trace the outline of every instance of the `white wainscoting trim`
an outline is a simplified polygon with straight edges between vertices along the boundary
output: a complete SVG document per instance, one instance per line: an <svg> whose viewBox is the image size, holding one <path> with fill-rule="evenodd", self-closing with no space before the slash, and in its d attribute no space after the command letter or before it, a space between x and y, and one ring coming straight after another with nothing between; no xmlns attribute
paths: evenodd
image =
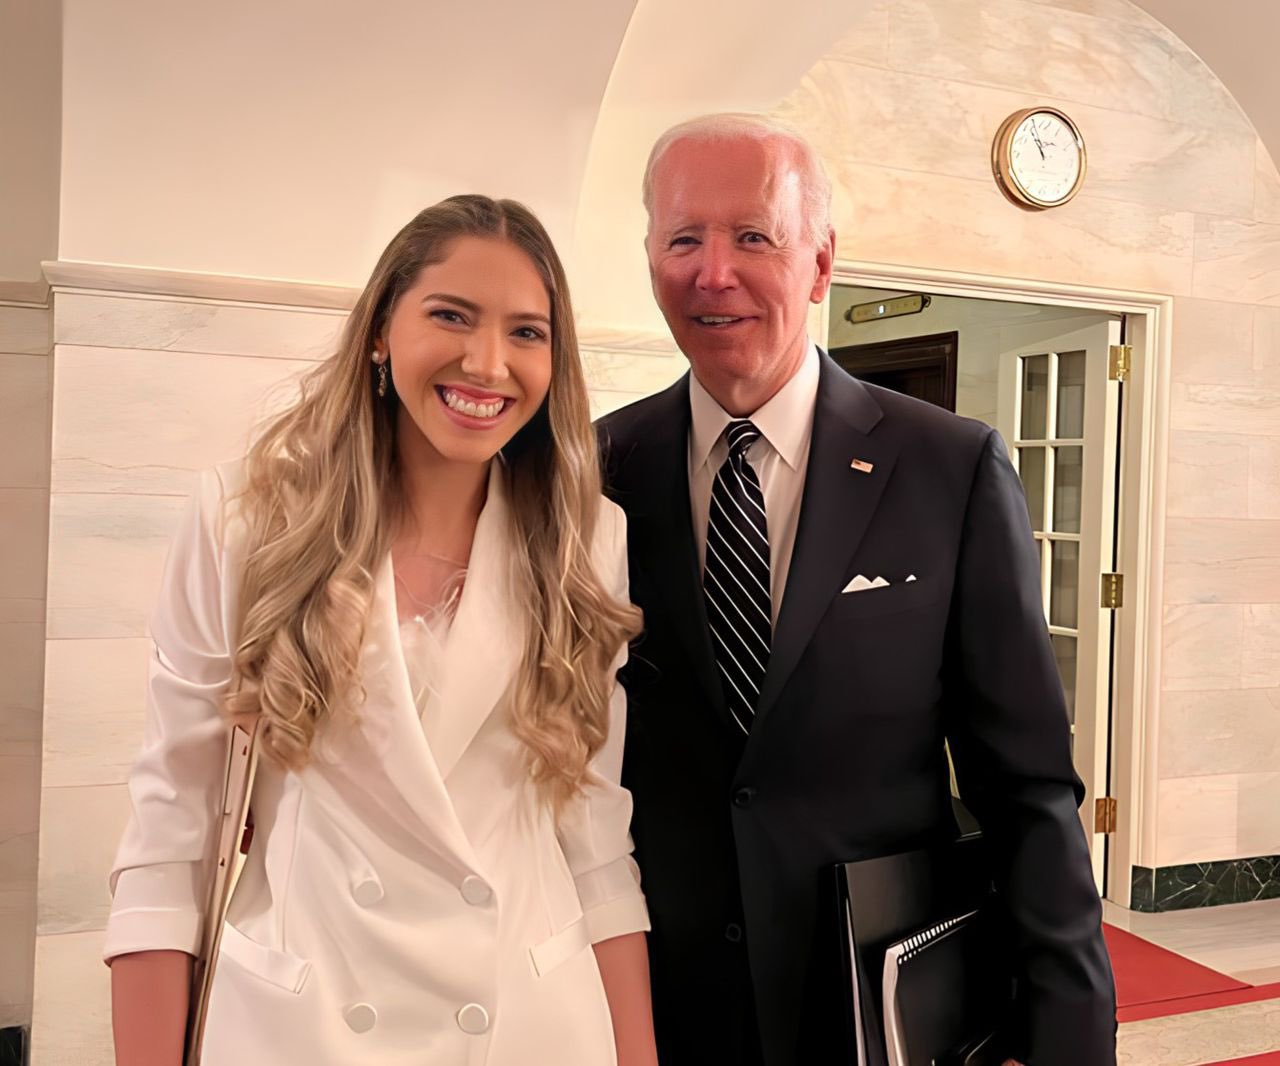
<svg viewBox="0 0 1280 1066"><path fill-rule="evenodd" d="M224 303L264 304L285 307L301 307L349 311L354 305L360 290L351 287L326 285L302 281L186 272L110 264L59 260L43 262L44 273L53 291L83 290L203 299Z"/></svg>
<svg viewBox="0 0 1280 1066"><path fill-rule="evenodd" d="M321 309L103 292L94 290L59 290L55 296L54 337L57 348L72 346L165 352L176 351L198 354L316 360L322 359L335 352L346 317L343 312Z"/></svg>

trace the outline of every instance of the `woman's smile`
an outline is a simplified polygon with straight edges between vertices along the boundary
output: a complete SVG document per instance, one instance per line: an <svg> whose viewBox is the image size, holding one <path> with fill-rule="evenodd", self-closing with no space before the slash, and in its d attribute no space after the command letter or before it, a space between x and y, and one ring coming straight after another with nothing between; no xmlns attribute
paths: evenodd
<svg viewBox="0 0 1280 1066"><path fill-rule="evenodd" d="M450 385L437 385L435 390L447 414L455 424L468 429L488 429L498 424L516 402L513 398Z"/></svg>

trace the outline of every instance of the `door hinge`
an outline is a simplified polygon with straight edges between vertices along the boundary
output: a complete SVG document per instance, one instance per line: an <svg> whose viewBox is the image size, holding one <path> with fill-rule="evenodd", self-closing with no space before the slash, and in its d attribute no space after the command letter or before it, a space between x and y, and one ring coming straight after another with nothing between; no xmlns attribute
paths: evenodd
<svg viewBox="0 0 1280 1066"><path fill-rule="evenodd" d="M1109 380L1121 382L1125 381L1131 368L1133 350L1131 345L1110 345L1109 350L1109 363L1108 376Z"/></svg>
<svg viewBox="0 0 1280 1066"><path fill-rule="evenodd" d="M1095 800L1095 825L1094 832L1108 834L1116 832L1118 820L1117 802L1115 798L1109 797L1103 797Z"/></svg>
<svg viewBox="0 0 1280 1066"><path fill-rule="evenodd" d="M1123 607L1123 597L1124 581L1123 574L1117 573L1102 573L1101 578L1101 598L1100 607L1107 609L1114 609Z"/></svg>

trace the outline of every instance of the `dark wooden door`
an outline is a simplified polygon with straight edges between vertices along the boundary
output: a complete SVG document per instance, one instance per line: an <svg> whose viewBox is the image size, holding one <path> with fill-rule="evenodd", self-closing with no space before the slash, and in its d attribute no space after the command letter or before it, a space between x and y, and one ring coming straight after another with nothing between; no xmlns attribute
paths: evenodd
<svg viewBox="0 0 1280 1066"><path fill-rule="evenodd" d="M884 387L934 404L954 412L956 404L956 386L958 351L958 332L954 332L836 348L829 352L835 361L859 380Z"/></svg>

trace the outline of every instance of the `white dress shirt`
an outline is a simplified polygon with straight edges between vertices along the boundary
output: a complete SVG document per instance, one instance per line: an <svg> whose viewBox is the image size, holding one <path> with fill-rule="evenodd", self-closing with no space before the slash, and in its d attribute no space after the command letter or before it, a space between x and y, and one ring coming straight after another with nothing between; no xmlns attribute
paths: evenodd
<svg viewBox="0 0 1280 1066"><path fill-rule="evenodd" d="M819 377L819 358L816 346L810 342L809 351L790 380L749 418L762 435L747 448L747 458L758 477L764 497L770 549L771 615L776 628L795 541L809 453ZM722 434L732 419L694 376L690 376L691 426L688 457L691 512L700 570L704 568L711 493L715 477L728 455L728 445Z"/></svg>

